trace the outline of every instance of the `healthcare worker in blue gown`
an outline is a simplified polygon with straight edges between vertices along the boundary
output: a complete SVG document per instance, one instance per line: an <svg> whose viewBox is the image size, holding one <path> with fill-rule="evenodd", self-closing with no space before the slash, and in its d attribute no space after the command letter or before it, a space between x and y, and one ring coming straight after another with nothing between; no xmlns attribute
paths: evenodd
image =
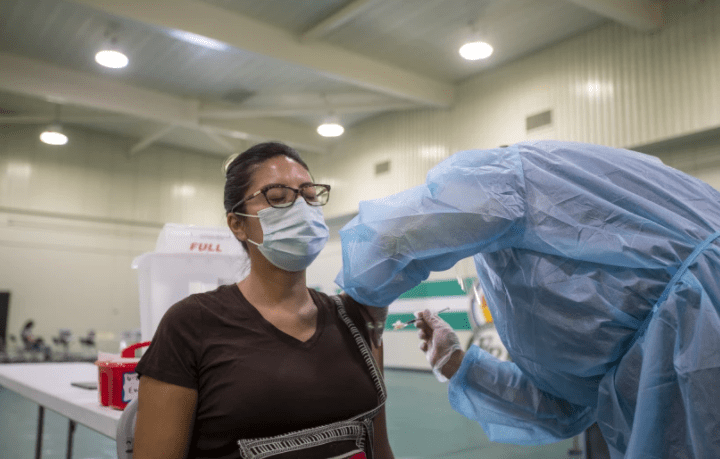
<svg viewBox="0 0 720 459"><path fill-rule="evenodd" d="M358 215L341 230L343 268L335 282L358 302L383 308L428 277L430 271L446 270L465 257L474 256L478 276L499 334L513 361L500 361L474 345L464 354L451 328L434 314L422 313L421 345L436 373L449 375L449 400L455 410L479 423L492 441L531 445L553 442L577 435L597 421L614 459L720 458L720 193L704 182L669 167L654 157L626 150L578 143L539 140L496 149L464 151L451 156L428 172L426 183L389 197L360 203Z"/></svg>

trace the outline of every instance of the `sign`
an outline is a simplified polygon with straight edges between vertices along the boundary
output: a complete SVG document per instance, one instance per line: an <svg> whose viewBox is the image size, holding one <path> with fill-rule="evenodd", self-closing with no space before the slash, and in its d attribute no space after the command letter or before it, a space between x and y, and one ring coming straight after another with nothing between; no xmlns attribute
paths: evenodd
<svg viewBox="0 0 720 459"><path fill-rule="evenodd" d="M123 384L122 395L122 402L128 403L135 399L137 396L139 388L139 378L137 372L124 372L122 380Z"/></svg>
<svg viewBox="0 0 720 459"><path fill-rule="evenodd" d="M222 251L221 246L218 242L217 244L198 242L191 242L189 249L190 252L198 252L217 253L221 253Z"/></svg>
<svg viewBox="0 0 720 459"><path fill-rule="evenodd" d="M156 244L155 253L169 253L180 254L184 253L230 255L245 255L241 245L229 228L215 227L205 227L167 223L161 231Z"/></svg>

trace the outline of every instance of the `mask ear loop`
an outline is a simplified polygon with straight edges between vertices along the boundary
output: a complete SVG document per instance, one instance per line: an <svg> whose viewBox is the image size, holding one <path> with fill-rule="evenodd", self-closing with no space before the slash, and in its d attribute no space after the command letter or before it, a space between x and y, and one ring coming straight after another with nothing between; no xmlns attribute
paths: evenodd
<svg viewBox="0 0 720 459"><path fill-rule="evenodd" d="M238 212L234 212L232 213L239 216L250 217L259 218L259 216L257 215L246 214ZM254 241L253 241L248 238L247 241L253 244L258 247L259 247L263 244L259 244Z"/></svg>
<svg viewBox="0 0 720 459"><path fill-rule="evenodd" d="M246 214L238 212L233 212L233 214L241 216L250 217L259 218L259 216L257 215Z"/></svg>
<svg viewBox="0 0 720 459"><path fill-rule="evenodd" d="M248 238L247 241L248 242L249 242L258 247L262 246L262 244L259 244L254 241L253 241Z"/></svg>

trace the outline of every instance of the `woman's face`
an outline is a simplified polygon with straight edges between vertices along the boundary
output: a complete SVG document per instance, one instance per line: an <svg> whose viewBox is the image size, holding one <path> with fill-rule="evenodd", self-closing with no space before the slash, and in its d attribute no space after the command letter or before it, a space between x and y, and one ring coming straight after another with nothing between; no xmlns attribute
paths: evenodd
<svg viewBox="0 0 720 459"><path fill-rule="evenodd" d="M297 189L302 185L312 183L312 179L309 173L303 166L287 156L281 155L269 159L259 165L253 173L251 183L244 197L247 197L269 185L279 184L288 186ZM263 242L262 228L258 218L245 217L239 226L242 230L240 235L237 231L235 236L244 241L249 239L259 244ZM246 201L244 214L255 215L261 210L271 207L263 195L261 194Z"/></svg>

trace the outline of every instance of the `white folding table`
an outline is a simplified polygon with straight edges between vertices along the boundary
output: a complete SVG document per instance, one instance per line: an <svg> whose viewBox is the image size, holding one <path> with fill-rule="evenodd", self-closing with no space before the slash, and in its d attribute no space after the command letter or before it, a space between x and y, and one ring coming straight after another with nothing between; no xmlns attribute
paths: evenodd
<svg viewBox="0 0 720 459"><path fill-rule="evenodd" d="M47 408L69 419L69 425L66 458L71 459L75 427L78 423L115 440L117 425L122 411L100 406L97 390L89 390L72 386L71 382L92 382L98 380L98 369L93 363L24 363L22 364L0 364L0 385L31 400L39 405L37 436L35 458L41 459L44 415L44 409Z"/></svg>

